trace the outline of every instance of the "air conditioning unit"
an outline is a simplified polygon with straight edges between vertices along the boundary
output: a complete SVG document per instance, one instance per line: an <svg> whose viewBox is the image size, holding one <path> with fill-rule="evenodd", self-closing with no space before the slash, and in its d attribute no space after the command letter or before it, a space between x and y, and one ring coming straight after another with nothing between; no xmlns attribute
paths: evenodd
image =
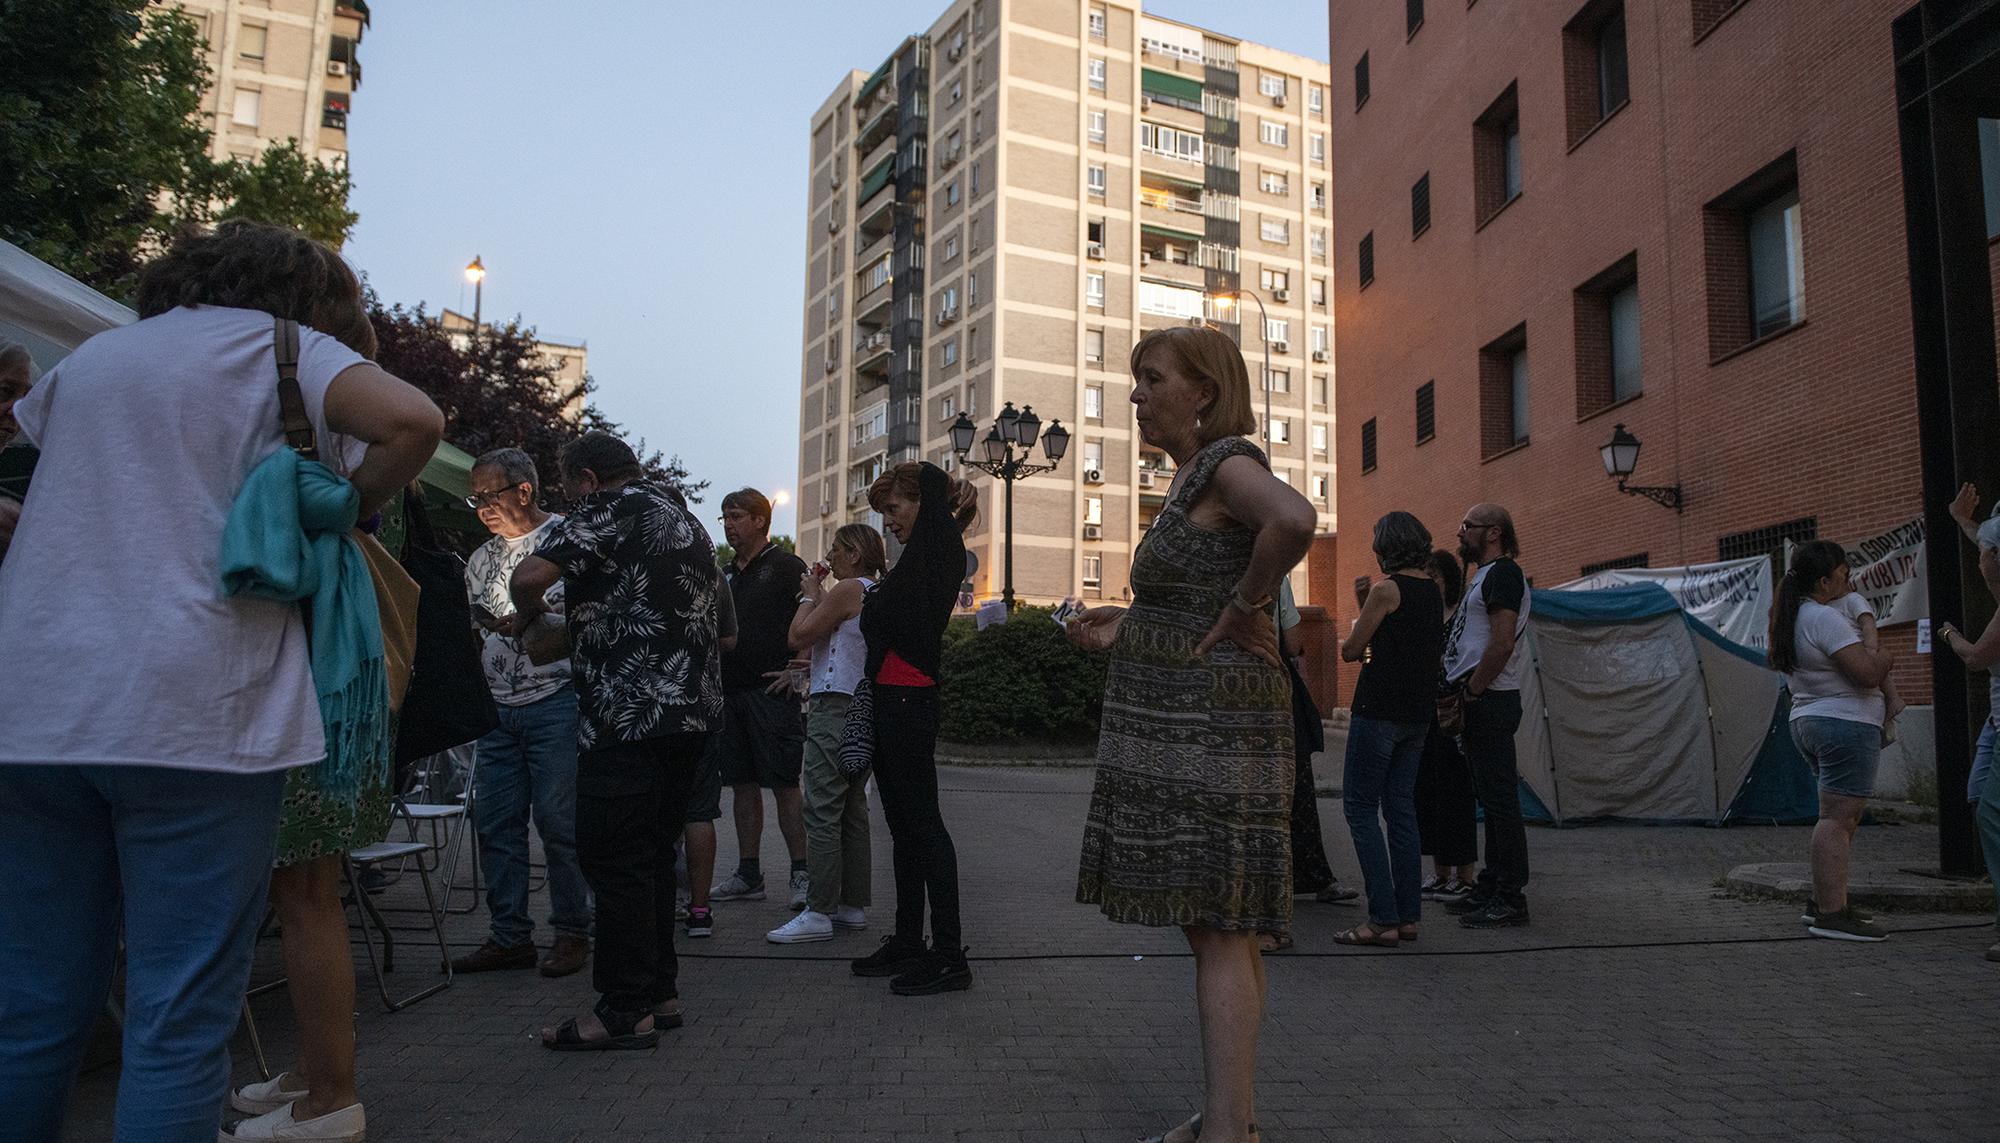
<svg viewBox="0 0 2000 1143"><path fill-rule="evenodd" d="M1284 288L1279 288L1272 291L1272 297L1274 301L1282 303L1290 300L1290 293L1288 289Z"/></svg>
<svg viewBox="0 0 2000 1143"><path fill-rule="evenodd" d="M820 512L822 516L833 514L834 507L831 501L822 501Z"/></svg>
<svg viewBox="0 0 2000 1143"><path fill-rule="evenodd" d="M1289 352L1289 342L1280 340L1271 343L1271 348L1272 352L1282 354Z"/></svg>
<svg viewBox="0 0 2000 1143"><path fill-rule="evenodd" d="M1092 467L1083 469L1083 478L1086 483L1095 484L1102 484L1104 479L1101 469Z"/></svg>
<svg viewBox="0 0 2000 1143"><path fill-rule="evenodd" d="M1142 468L1137 475L1137 484L1140 489L1151 489L1155 487L1157 477L1155 472Z"/></svg>
<svg viewBox="0 0 2000 1143"><path fill-rule="evenodd" d="M829 187L832 189L837 189L841 186L842 180L842 175L837 169L830 174L829 181Z"/></svg>
<svg viewBox="0 0 2000 1143"><path fill-rule="evenodd" d="M937 325L942 326L949 324L956 319L956 307L946 307L939 310L936 319Z"/></svg>
<svg viewBox="0 0 2000 1143"><path fill-rule="evenodd" d="M1101 525L1091 524L1087 524L1083 526L1083 538L1086 540L1101 540L1103 530Z"/></svg>
<svg viewBox="0 0 2000 1143"><path fill-rule="evenodd" d="M350 67L346 61L336 60L328 60L326 66L326 72L329 76L344 77L350 75Z"/></svg>
<svg viewBox="0 0 2000 1143"><path fill-rule="evenodd" d="M838 217L829 217L827 224L827 229L829 233L837 233L840 223Z"/></svg>
<svg viewBox="0 0 2000 1143"><path fill-rule="evenodd" d="M956 62L962 58L964 50L964 46L962 41L954 41L948 48L946 54L948 62Z"/></svg>
<svg viewBox="0 0 2000 1143"><path fill-rule="evenodd" d="M1087 245L1087 256L1093 260L1103 260L1105 256L1104 245L1100 242L1092 242Z"/></svg>
<svg viewBox="0 0 2000 1143"><path fill-rule="evenodd" d="M1140 105L1141 109L1148 109L1153 106L1155 101L1153 96L1148 94L1142 94Z"/></svg>
<svg viewBox="0 0 2000 1143"><path fill-rule="evenodd" d="M1286 106L1287 101L1285 95L1280 94L1271 96L1273 106L1281 108Z"/></svg>
<svg viewBox="0 0 2000 1143"><path fill-rule="evenodd" d="M839 367L839 363L837 359L829 356L824 363L826 372L830 374L836 372Z"/></svg>
<svg viewBox="0 0 2000 1143"><path fill-rule="evenodd" d="M1317 349L1312 352L1312 361L1320 363L1326 363L1329 359L1329 351L1322 349Z"/></svg>
<svg viewBox="0 0 2000 1143"><path fill-rule="evenodd" d="M1153 260L1153 255L1148 252L1141 252L1140 257L1140 265L1149 265Z"/></svg>

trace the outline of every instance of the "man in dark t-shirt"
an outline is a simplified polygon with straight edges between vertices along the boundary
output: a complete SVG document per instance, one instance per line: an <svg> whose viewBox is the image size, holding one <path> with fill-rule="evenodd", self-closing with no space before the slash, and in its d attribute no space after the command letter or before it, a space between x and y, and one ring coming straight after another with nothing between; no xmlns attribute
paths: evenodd
<svg viewBox="0 0 2000 1143"><path fill-rule="evenodd" d="M1517 561L1518 543L1511 516L1499 504L1481 503L1466 510L1459 532L1459 554L1471 570L1464 595L1447 633L1444 677L1465 705L1461 742L1485 817L1486 864L1472 893L1445 906L1469 929L1526 926L1530 918L1524 890L1529 878L1527 843L1519 799L1519 781L1514 736L1522 717L1520 690L1523 650L1517 639L1530 613L1530 589Z"/></svg>
<svg viewBox="0 0 2000 1143"><path fill-rule="evenodd" d="M800 705L789 693L770 694L773 676L785 670L791 658L788 634L807 568L798 557L770 543L771 504L761 492L748 488L727 494L721 503L725 538L735 552L724 568L737 618L738 642L722 657L724 708L723 730L712 739L710 761L731 790L739 853L737 870L711 888L712 901L763 900L766 894L760 859L764 811L763 789L772 790L779 828L791 857L790 902L794 910L804 908L807 893L806 842L800 786L804 728Z"/></svg>

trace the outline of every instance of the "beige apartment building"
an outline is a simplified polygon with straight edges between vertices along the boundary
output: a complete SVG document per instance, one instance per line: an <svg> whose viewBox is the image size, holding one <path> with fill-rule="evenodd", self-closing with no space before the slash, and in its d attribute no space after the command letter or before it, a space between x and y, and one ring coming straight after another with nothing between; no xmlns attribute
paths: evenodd
<svg viewBox="0 0 2000 1143"><path fill-rule="evenodd" d="M177 6L193 18L207 39L211 86L202 111L213 135L211 154L217 159L257 157L267 146L288 139L297 140L302 152L332 166L347 163L347 118L362 75L357 51L369 21L368 0L160 0Z"/></svg>
<svg viewBox="0 0 2000 1143"><path fill-rule="evenodd" d="M583 382L587 374L587 343L584 339L543 337L538 336L534 346L541 359L539 364L553 370L552 381L560 388L566 390ZM439 317L440 326L451 336L454 344L460 351L468 350L475 325L474 319L447 307L441 310ZM573 421L579 417L587 403L587 397L579 395L564 406L563 414ZM494 329L492 323L481 320L475 327L487 335Z"/></svg>
<svg viewBox="0 0 2000 1143"><path fill-rule="evenodd" d="M864 491L886 466L917 457L953 467L947 428L965 411L984 433L1002 406L1031 407L1045 425L1058 419L1074 433L1059 469L1015 484L1015 587L1022 600L1126 599L1132 552L1164 502L1172 461L1140 443L1130 404L1129 352L1137 337L1157 327L1206 319L1237 335L1255 385L1270 347L1268 444L1276 471L1317 504L1323 531L1333 531L1332 390L1326 64L1146 13L1122 0L958 0L924 33L907 38L874 72L852 71L813 115L803 359L798 539L802 556L818 557L837 526L872 517ZM1000 594L1005 531L999 483L976 473L983 515L966 540L982 562L974 587L980 599ZM1308 580L1303 565L1293 578L1301 603Z"/></svg>

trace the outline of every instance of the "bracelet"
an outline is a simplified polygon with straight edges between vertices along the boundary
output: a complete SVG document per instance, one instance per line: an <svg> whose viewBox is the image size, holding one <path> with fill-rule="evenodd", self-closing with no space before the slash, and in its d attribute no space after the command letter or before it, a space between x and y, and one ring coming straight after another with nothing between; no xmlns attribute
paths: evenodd
<svg viewBox="0 0 2000 1143"><path fill-rule="evenodd" d="M1246 599L1239 588L1233 591L1229 601L1231 605L1246 613L1255 614L1262 612L1271 602L1271 598L1267 597L1259 602Z"/></svg>

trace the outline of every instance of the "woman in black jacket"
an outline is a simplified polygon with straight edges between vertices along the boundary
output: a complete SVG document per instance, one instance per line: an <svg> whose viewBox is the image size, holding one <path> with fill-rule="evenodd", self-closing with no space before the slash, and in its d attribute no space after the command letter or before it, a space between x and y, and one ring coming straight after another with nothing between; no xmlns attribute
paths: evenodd
<svg viewBox="0 0 2000 1143"><path fill-rule="evenodd" d="M927 462L904 462L887 471L869 489L869 502L904 548L894 567L864 599L860 622L867 649L866 673L874 700L874 767L883 813L891 834L897 905L895 930L872 955L851 962L856 976L892 977L891 990L898 995L925 995L968 988L972 978L961 941L955 848L939 809L935 754L942 638L966 571L966 551L960 534L977 514L976 495L970 487ZM924 939L925 900L929 902L932 940L927 951Z"/></svg>

